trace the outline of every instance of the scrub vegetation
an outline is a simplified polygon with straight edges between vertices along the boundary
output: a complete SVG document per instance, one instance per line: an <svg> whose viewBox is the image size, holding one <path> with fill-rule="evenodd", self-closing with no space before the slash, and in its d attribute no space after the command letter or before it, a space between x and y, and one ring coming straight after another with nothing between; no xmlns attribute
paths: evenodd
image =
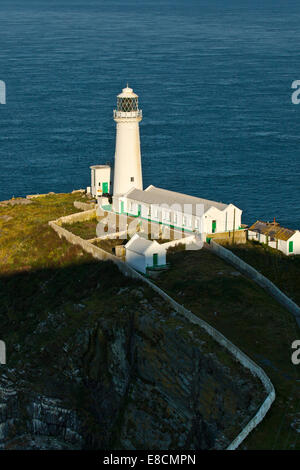
<svg viewBox="0 0 300 470"><path fill-rule="evenodd" d="M262 244L255 241L249 241L243 245L230 245L225 247L231 250L231 251L268 278L279 288L295 302L300 306L300 255L288 256L279 251L269 247L265 244Z"/></svg>
<svg viewBox="0 0 300 470"><path fill-rule="evenodd" d="M14 424L3 414L2 437L10 448L31 448L37 431L31 432L32 421L29 412L40 397L57 400L67 410L72 410L76 417L72 422L75 448L81 448L81 442L76 442L78 432L83 437L85 448L150 448L195 448L226 447L255 413L264 399L264 391L260 383L202 330L181 317L148 286L124 276L112 262L97 262L79 247L69 244L49 227L48 221L76 212L73 202L82 196L75 194L60 194L37 198L27 205L0 206L0 309L1 337L7 344L7 367L1 369L0 388L8 383L17 392L9 403L14 412ZM62 447L72 445L63 441L62 428L70 426L67 418L54 412L46 418L39 410L40 434L44 448L49 448L48 436L54 436Z"/></svg>
<svg viewBox="0 0 300 470"><path fill-rule="evenodd" d="M169 253L168 261L171 265L171 270L161 273L156 283L180 303L220 331L265 370L273 383L277 396L274 404L264 420L246 440L242 447L252 449L300 449L299 429L300 407L300 394L299 389L300 369L291 362L291 345L294 340L300 338L300 332L294 317L256 284L242 275L234 268L206 249L198 251L186 251ZM239 245L234 248L237 255L243 252L243 247ZM266 272L273 269L271 264L265 268ZM290 266L293 261L288 259L286 266ZM251 258L251 253L245 250L249 257L248 262ZM259 251L257 247L257 259L259 259ZM260 266L264 265L262 257ZM271 255L266 259L271 260Z"/></svg>
<svg viewBox="0 0 300 470"><path fill-rule="evenodd" d="M35 269L42 269L56 267L61 267L71 263L78 258L79 254L82 259L87 256L76 247L72 246L64 240L59 238L49 226L48 221L56 219L63 216L78 212L73 204L75 200L81 200L85 202L86 198L80 194L76 193L72 194L57 194L49 195L33 199L26 206L22 205L12 205L8 204L0 207L0 274L8 273L13 274L20 271L27 271Z"/></svg>
<svg viewBox="0 0 300 470"><path fill-rule="evenodd" d="M62 227L66 229L76 235L86 240L89 240L94 238L97 237L96 229L100 219L96 217L89 220L85 221L76 222L71 224L62 224Z"/></svg>

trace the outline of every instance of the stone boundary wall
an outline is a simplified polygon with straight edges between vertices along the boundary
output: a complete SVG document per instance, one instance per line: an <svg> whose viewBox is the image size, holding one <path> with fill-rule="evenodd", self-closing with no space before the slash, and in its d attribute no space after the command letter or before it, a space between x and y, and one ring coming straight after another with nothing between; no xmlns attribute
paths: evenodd
<svg viewBox="0 0 300 470"><path fill-rule="evenodd" d="M199 239L196 235L192 235L179 239L173 240L169 242L164 243L161 245L167 249L171 247L177 246L178 244L182 244L186 245L193 244L199 245L199 249L202 248L203 244L203 242L199 240Z"/></svg>
<svg viewBox="0 0 300 470"><path fill-rule="evenodd" d="M236 346L218 331L206 322L178 303L155 284L115 256L99 248L87 241L73 234L61 226L65 219L70 220L70 217L77 215L83 216L84 213L80 213L69 216L60 218L55 221L50 221L49 224L58 234L60 238L64 236L71 244L79 245L86 251L96 258L103 261L108 260L113 261L124 275L141 281L147 284L163 298L179 313L188 319L188 320L204 329L215 341L229 351L235 358L239 362L261 381L266 392L267 396L259 409L255 415L227 448L227 450L235 450L244 440L249 434L264 418L276 397L274 386L262 368L260 367Z"/></svg>
<svg viewBox="0 0 300 470"><path fill-rule="evenodd" d="M220 257L228 262L238 269L244 274L250 278L269 293L273 297L284 307L295 316L298 325L300 328L300 309L298 305L294 302L270 281L270 280L260 273L254 268L245 262L229 250L220 245L212 240L209 245L208 244L209 248Z"/></svg>
<svg viewBox="0 0 300 470"><path fill-rule="evenodd" d="M247 238L246 237L246 233L245 229L239 229L239 230L223 232L218 232L211 234L207 234L207 238L210 238L217 241L221 241L224 243L229 244L235 242L233 243L241 244L246 243Z"/></svg>
<svg viewBox="0 0 300 470"><path fill-rule="evenodd" d="M89 253L95 258L102 261L110 260L116 263L117 261L120 262L118 258L93 244L70 232L64 228L59 225L59 222L62 223L62 219L64 219L64 217L55 221L50 221L49 224L56 232L61 239L63 237L73 245L80 245L85 251ZM84 213L80 213L81 216Z"/></svg>
<svg viewBox="0 0 300 470"><path fill-rule="evenodd" d="M82 212L76 213L61 217L55 221L54 222L55 224L60 226L64 224L72 224L78 222L90 220L97 217L96 210L97 209L93 209Z"/></svg>
<svg viewBox="0 0 300 470"><path fill-rule="evenodd" d="M115 239L125 236L124 240L125 240L128 232L125 229L124 231L116 232L111 233L103 235L102 236L93 238L88 240L91 244L92 243L96 241L111 239Z"/></svg>
<svg viewBox="0 0 300 470"><path fill-rule="evenodd" d="M96 207L96 203L86 203L79 201L74 201L74 207L80 210L87 211L95 208Z"/></svg>

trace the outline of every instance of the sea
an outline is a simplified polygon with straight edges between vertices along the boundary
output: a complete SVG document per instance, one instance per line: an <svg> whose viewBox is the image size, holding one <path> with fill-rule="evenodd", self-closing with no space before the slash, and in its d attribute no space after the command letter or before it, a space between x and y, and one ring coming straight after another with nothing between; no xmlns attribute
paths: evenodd
<svg viewBox="0 0 300 470"><path fill-rule="evenodd" d="M116 106L116 96L127 83L138 94L144 120L140 124L144 188L152 184L160 187L226 203L233 203L243 210L243 222L250 224L258 220L275 220L288 227L300 230L300 105L292 103L293 83L300 79L300 1L291 0L0 0L0 78L6 85L6 104L0 104L0 200L36 193L67 192L90 185L90 165L113 161L115 140L113 110Z"/></svg>

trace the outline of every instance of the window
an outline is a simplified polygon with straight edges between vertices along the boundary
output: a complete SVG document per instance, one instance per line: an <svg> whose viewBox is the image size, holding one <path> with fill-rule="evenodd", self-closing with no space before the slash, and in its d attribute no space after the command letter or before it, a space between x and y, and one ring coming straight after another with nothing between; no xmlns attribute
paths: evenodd
<svg viewBox="0 0 300 470"><path fill-rule="evenodd" d="M99 182L98 185L101 186L101 182Z"/></svg>
<svg viewBox="0 0 300 470"><path fill-rule="evenodd" d="M132 182L134 182L134 177L131 177L130 180Z"/></svg>
<svg viewBox="0 0 300 470"><path fill-rule="evenodd" d="M197 219L195 219L195 228L198 229L199 227L199 220Z"/></svg>

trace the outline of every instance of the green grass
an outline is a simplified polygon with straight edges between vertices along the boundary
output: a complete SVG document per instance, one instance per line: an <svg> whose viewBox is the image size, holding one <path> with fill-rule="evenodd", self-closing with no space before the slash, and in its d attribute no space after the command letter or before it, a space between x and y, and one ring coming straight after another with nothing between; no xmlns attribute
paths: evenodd
<svg viewBox="0 0 300 470"><path fill-rule="evenodd" d="M248 438L242 446L251 449L300 449L300 440L297 433L291 428L291 424L296 415L300 410L300 395L299 390L300 368L291 363L291 345L294 340L300 338L300 333L294 318L289 312L284 309L262 289L250 280L241 275L231 266L206 249L198 251L184 251L168 255L168 260L171 264L171 270L161 273L156 283L180 303L205 320L221 332L264 369L272 381L276 390L277 398L266 418Z"/></svg>
<svg viewBox="0 0 300 470"><path fill-rule="evenodd" d="M271 281L300 306L300 255L294 256L287 256L279 251L269 247L267 245L249 241L245 244L239 245L231 245L227 247L231 251L271 280Z"/></svg>
<svg viewBox="0 0 300 470"><path fill-rule="evenodd" d="M99 317L106 319L111 328L117 324L126 327L129 322L128 313L135 309L136 299L125 292L117 295L120 288L139 286L139 283L124 276L112 262L97 262L78 246L74 246L61 239L48 225L48 221L79 211L73 207L73 201L79 199L78 193L43 197L33 200L32 204L26 206L0 207L0 252L1 256L0 273L0 311L1 339L5 340L7 348L7 367L0 369L11 381L22 387L22 393L39 394L62 399L66 407L76 409L89 430L95 428L95 436L100 429L90 410L93 399L83 381L77 382L71 374L75 368L81 368L81 376L89 380L94 380L97 369L92 361L85 357L89 331L97 330ZM101 370L104 378L109 374L104 356L99 358L103 366ZM115 299L113 304L106 300L111 297Z"/></svg>
<svg viewBox="0 0 300 470"><path fill-rule="evenodd" d="M70 400L74 400L74 406L88 410L90 398L82 387L69 378L66 374L84 353L84 330L95 327L100 315L113 322L129 324L128 312L136 310L136 298L127 294L115 295L121 287L134 287L140 284L123 276L113 264L96 262L78 246L71 245L59 237L48 225L48 221L79 211L73 207L74 200L85 200L78 194L59 194L34 199L31 205L0 207L0 306L1 338L6 340L12 380L26 379L27 387L39 393L56 396L58 389L70 407ZM234 269L207 251L202 250L197 252L184 251L168 256L173 268L169 272L161 273L158 283L175 298L222 332L257 362L262 364L263 358L270 360L272 365L263 366L274 383L278 396L275 406L260 427L247 440L247 448L289 448L295 441L294 431L290 429L291 415L297 411L300 398L296 388L296 381L299 377L298 369L290 363L290 343L300 337L292 316L280 307L253 283L240 276L233 276ZM87 355L82 366L86 375L93 380L97 379L97 369ZM105 346L99 348L99 358L105 368ZM146 297L153 302L153 290L144 288ZM92 428L97 432L97 422L87 424ZM106 375L109 382L109 371L102 370L102 378ZM67 352L62 352L66 343L71 347ZM221 349L216 351L225 360L224 353ZM107 298L114 298L114 303L107 302ZM160 308L166 308L159 298ZM82 350L78 350L78 345L82 345Z"/></svg>
<svg viewBox="0 0 300 470"><path fill-rule="evenodd" d="M110 239L98 240L93 243L93 244L102 249L110 253L116 254L114 248L117 246L126 244L128 240L126 239L122 239L116 238L118 239Z"/></svg>
<svg viewBox="0 0 300 470"><path fill-rule="evenodd" d="M85 201L86 198L78 194L59 194L33 199L30 205L23 206L21 205L0 207L0 273L14 273L20 271L58 266L64 265L71 261L79 252L77 248L60 239L48 225L48 221L56 219L63 216L78 212L73 204L75 200Z"/></svg>
<svg viewBox="0 0 300 470"><path fill-rule="evenodd" d="M97 237L96 229L100 219L96 217L89 220L80 222L76 222L71 224L62 224L62 227L66 229L76 235L84 239L88 240Z"/></svg>

